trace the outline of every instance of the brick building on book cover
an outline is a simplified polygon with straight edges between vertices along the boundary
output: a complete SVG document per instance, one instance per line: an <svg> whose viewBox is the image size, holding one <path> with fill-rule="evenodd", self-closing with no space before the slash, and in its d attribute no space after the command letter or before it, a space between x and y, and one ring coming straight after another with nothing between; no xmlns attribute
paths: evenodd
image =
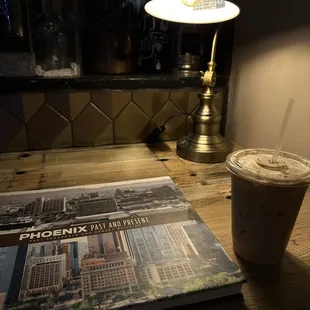
<svg viewBox="0 0 310 310"><path fill-rule="evenodd" d="M135 271L133 262L129 257L116 259L110 261L103 257L94 257L92 258L88 258L82 259L81 266L81 274L82 290L83 296L89 295L93 292L100 293L132 292L138 288L138 282Z"/></svg>
<svg viewBox="0 0 310 310"><path fill-rule="evenodd" d="M24 275L25 279L25 287L23 293L25 297L30 295L37 294L45 295L61 290L64 284L64 280L67 276L66 267L66 254L59 254L61 255L56 255L40 257L32 257L30 258Z"/></svg>

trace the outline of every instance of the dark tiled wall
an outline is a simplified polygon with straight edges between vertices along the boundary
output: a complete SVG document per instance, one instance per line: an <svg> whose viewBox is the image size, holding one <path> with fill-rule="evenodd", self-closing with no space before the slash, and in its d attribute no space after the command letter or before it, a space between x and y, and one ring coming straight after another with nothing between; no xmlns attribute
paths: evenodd
<svg viewBox="0 0 310 310"><path fill-rule="evenodd" d="M5 152L59 148L86 146L94 146L121 143L132 143L143 142L156 125L161 125L169 116L180 112L189 113L193 111L198 103L197 92L171 91L146 91L124 92L100 91L96 92L73 92L29 93L17 93L0 96L0 152ZM174 140L185 134L188 126L186 115L182 115L172 119L167 125L167 130L163 138L167 140Z"/></svg>

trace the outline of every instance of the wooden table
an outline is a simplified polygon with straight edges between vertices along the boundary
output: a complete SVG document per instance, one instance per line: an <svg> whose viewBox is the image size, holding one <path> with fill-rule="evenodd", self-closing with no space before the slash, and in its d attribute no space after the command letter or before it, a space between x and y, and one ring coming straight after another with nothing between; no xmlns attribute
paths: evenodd
<svg viewBox="0 0 310 310"><path fill-rule="evenodd" d="M310 309L310 191L307 194L285 256L282 264L276 267L254 267L239 260L233 252L230 228L231 222L230 177L223 164L201 164L185 161L177 157L175 153L175 143L170 142L148 147L143 144L86 149L57 150L26 153L0 154L0 192L41 189L89 184L164 176L169 175L179 186L186 197L210 228L229 254L240 267L248 279L248 283L243 286L244 303L239 301L233 302L213 303L212 309L283 310L295 310ZM205 305L201 307L211 309Z"/></svg>

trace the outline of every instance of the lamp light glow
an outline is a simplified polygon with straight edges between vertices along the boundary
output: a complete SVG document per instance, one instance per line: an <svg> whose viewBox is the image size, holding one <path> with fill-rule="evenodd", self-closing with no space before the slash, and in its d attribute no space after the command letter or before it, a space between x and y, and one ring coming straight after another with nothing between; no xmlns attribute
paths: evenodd
<svg viewBox="0 0 310 310"><path fill-rule="evenodd" d="M162 19L168 21L180 23L199 24L208 24L222 22L227 21L233 19L239 15L240 11L239 7L229 1L225 1L225 6L221 8L200 10L194 10L193 7L187 6L183 4L181 0L152 0L145 5L145 11L149 14L157 18Z"/></svg>

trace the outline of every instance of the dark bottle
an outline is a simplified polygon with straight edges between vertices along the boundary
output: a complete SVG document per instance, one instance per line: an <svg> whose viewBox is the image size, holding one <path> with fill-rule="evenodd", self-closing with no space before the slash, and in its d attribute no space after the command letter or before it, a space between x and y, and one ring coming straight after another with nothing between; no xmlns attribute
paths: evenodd
<svg viewBox="0 0 310 310"><path fill-rule="evenodd" d="M0 76L35 76L35 58L32 49L32 42L30 33L29 18L29 0L0 0Z"/></svg>
<svg viewBox="0 0 310 310"><path fill-rule="evenodd" d="M172 40L170 32L170 27L171 23L160 19L155 18L144 11L144 6L149 0L141 0L136 8L138 12L138 21L136 35L136 49L137 47L136 56L136 63L138 72L145 73L170 72L172 68Z"/></svg>
<svg viewBox="0 0 310 310"><path fill-rule="evenodd" d="M5 37L6 36L16 36L23 37L24 33L23 25L22 10L21 4L20 1L16 1L1 0L0 3L0 26L1 36Z"/></svg>
<svg viewBox="0 0 310 310"><path fill-rule="evenodd" d="M90 73L124 74L133 72L134 61L133 50L133 23L136 19L133 9L133 4L134 0L93 0L84 3L85 10L84 19L83 49L82 53L83 57L83 67L85 72Z"/></svg>
<svg viewBox="0 0 310 310"><path fill-rule="evenodd" d="M0 0L0 51L18 52L30 50L30 44L28 28L28 14L27 1L17 0Z"/></svg>

